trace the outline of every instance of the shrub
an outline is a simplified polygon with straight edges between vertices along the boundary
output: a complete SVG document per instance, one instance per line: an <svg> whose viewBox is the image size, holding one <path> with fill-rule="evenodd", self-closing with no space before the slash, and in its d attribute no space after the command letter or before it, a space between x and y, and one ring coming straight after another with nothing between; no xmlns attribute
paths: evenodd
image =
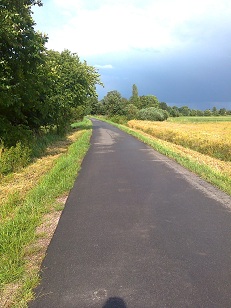
<svg viewBox="0 0 231 308"><path fill-rule="evenodd" d="M111 119L109 120L118 124L123 124L121 125L126 124L127 124L127 120L126 116L114 115L116 116L113 116L108 119Z"/></svg>
<svg viewBox="0 0 231 308"><path fill-rule="evenodd" d="M133 104L128 104L125 108L125 114L128 120L136 119L139 111L137 107Z"/></svg>
<svg viewBox="0 0 231 308"><path fill-rule="evenodd" d="M142 109L138 112L137 118L140 120L157 121L163 121L167 119L168 118L168 114L167 111L155 108L156 107L148 107L150 108Z"/></svg>
<svg viewBox="0 0 231 308"><path fill-rule="evenodd" d="M7 149L2 150L2 152L0 158L0 173L5 174L12 172L18 171L20 168L24 167L30 162L31 158L31 151L29 147L22 145L19 141L13 148L13 146Z"/></svg>

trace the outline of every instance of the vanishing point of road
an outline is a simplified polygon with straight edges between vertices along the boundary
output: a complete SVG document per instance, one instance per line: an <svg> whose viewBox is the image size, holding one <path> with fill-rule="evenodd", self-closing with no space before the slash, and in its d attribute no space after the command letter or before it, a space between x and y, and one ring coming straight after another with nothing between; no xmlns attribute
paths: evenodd
<svg viewBox="0 0 231 308"><path fill-rule="evenodd" d="M93 119L93 132L90 148L83 162L81 171L70 193L60 220L43 262L41 271L42 281L36 291L36 300L29 305L30 308L156 308L167 307L171 308L202 307L227 308L231 306L231 198L153 149L109 124Z"/></svg>

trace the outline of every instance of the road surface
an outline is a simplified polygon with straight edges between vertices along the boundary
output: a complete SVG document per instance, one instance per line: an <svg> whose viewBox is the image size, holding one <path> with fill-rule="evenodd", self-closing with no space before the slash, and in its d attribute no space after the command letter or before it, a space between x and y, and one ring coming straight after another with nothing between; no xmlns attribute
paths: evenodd
<svg viewBox="0 0 231 308"><path fill-rule="evenodd" d="M36 290L37 299L28 306L32 308L57 308L61 307L90 308L98 307L103 308L156 308L169 307L173 308L198 307L231 308L231 198L141 142L110 125L93 119L93 133L90 149L83 162L81 171L70 193L64 210L42 266L42 282Z"/></svg>

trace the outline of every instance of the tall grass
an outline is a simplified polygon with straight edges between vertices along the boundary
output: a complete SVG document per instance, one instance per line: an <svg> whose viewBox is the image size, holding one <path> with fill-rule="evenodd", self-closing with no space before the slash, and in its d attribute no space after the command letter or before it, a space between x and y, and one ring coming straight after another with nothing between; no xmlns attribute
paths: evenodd
<svg viewBox="0 0 231 308"><path fill-rule="evenodd" d="M28 271L28 247L36 238L36 228L40 225L45 214L54 209L54 205L57 204L56 198L68 192L72 187L77 174L80 169L81 163L89 147L90 143L91 129L80 130L78 140L69 147L67 152L59 157L54 166L26 196L22 201L18 195L13 196L7 200L7 202L0 207L1 220L0 231L0 286L2 290L9 284L14 284L19 283L21 287L20 297L17 301L26 302L25 297L32 296L32 288L38 281L38 277L37 273ZM90 121L86 120L80 125L90 128ZM21 292L24 288L26 291ZM28 292L28 285L30 287Z"/></svg>
<svg viewBox="0 0 231 308"><path fill-rule="evenodd" d="M39 136L35 136L26 142L28 143L23 143L19 142L14 146L7 148L0 147L0 177L10 173L19 171L33 161L34 158L38 158L42 156L45 152L48 146L52 144L57 141L65 140L65 135L59 135L55 132L50 131L48 132L44 132Z"/></svg>

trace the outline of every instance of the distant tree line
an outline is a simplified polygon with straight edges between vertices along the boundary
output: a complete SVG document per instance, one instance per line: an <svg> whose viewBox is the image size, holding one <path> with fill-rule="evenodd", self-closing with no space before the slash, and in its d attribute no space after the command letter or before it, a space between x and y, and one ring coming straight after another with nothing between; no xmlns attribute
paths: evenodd
<svg viewBox="0 0 231 308"><path fill-rule="evenodd" d="M156 96L152 95L139 96L137 86L134 84L132 88L132 95L129 100L125 98L117 91L112 91L108 92L106 96L99 102L95 99L89 101L88 109L88 113L106 115L110 117L125 117L127 120L134 119L162 121L169 117L190 116L218 116L231 115L231 110L227 110L224 108L218 109L214 106L212 110L208 109L204 111L191 109L189 107L185 106L180 107L174 106L173 107L169 106L164 102L160 102Z"/></svg>
<svg viewBox="0 0 231 308"><path fill-rule="evenodd" d="M110 117L119 117L123 118L127 120L135 119L159 121L162 121L168 118L169 114L166 110L160 108L160 103L157 98L157 97L153 95L139 96L137 86L133 85L132 95L130 99L125 98L116 90L108 92L106 96L100 101L93 100L91 101L90 112L92 114L97 114L106 115Z"/></svg>
<svg viewBox="0 0 231 308"><path fill-rule="evenodd" d="M32 5L42 6L41 0L1 0L0 7L0 142L3 146L8 147L14 145L19 141L23 142L29 139L35 134L39 134L45 128L55 128L59 134L65 133L72 119L84 115L86 100L97 97L95 85L100 83L98 71L93 67L88 66L86 62L81 62L78 55L66 50L60 53L56 51L46 49L45 44L49 38L39 32L35 31L34 27L35 23L32 17Z"/></svg>

